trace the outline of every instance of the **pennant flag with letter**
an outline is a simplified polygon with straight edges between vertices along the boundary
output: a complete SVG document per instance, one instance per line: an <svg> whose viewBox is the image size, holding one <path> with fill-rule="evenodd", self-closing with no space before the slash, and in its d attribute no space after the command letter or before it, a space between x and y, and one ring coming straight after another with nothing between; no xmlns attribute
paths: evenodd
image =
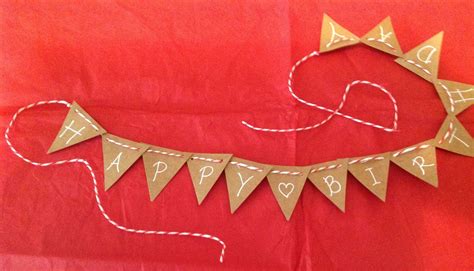
<svg viewBox="0 0 474 271"><path fill-rule="evenodd" d="M215 154L199 153L195 153L188 159L187 163L195 191L199 206L200 205L216 182L230 160L233 154Z"/></svg>
<svg viewBox="0 0 474 271"><path fill-rule="evenodd" d="M119 179L141 156L147 149L148 145L131 141L109 134L104 134L102 138L104 168L105 190L107 190L115 184Z"/></svg>
<svg viewBox="0 0 474 271"><path fill-rule="evenodd" d="M390 158L390 153L379 154L379 155L364 157L355 158L351 158L348 162L348 169L351 174L363 185L371 192L379 198L380 200L385 201L386 197L388 174L389 170Z"/></svg>
<svg viewBox="0 0 474 271"><path fill-rule="evenodd" d="M397 165L411 174L432 185L436 187L438 186L437 166L436 159L435 143L434 140L430 140L411 147L406 148L396 152L393 152L391 156L391 160Z"/></svg>
<svg viewBox="0 0 474 271"><path fill-rule="evenodd" d="M440 129L436 137L436 147L440 148L456 153L467 156L474 157L474 141L468 132L459 121L453 116L448 116L445 120Z"/></svg>
<svg viewBox="0 0 474 271"><path fill-rule="evenodd" d="M361 42L369 46L382 51L399 57L403 55L403 53L400 46L394 30L392 25L390 17L387 17L365 35L361 38Z"/></svg>
<svg viewBox="0 0 474 271"><path fill-rule="evenodd" d="M100 135L107 133L96 121L75 102L73 102L58 134L54 140L47 153L51 153L71 146Z"/></svg>
<svg viewBox="0 0 474 271"><path fill-rule="evenodd" d="M271 172L267 175L267 179L270 185L272 191L286 219L289 221L302 191L307 177L310 169L310 167L282 166L273 166Z"/></svg>
<svg viewBox="0 0 474 271"><path fill-rule="evenodd" d="M452 114L456 115L460 113L474 104L474 85L471 85L452 81L444 80L437 80L434 84L439 95L448 114Z"/></svg>
<svg viewBox="0 0 474 271"><path fill-rule="evenodd" d="M183 166L191 155L191 153L187 153L155 146L150 146L143 154L143 159L146 177L149 190L150 200L153 201L161 192L164 188Z"/></svg>
<svg viewBox="0 0 474 271"><path fill-rule="evenodd" d="M340 159L335 161L318 164L311 167L312 169L308 177L311 182L315 185L318 190L322 193L343 212L345 211L346 188L347 170L347 159Z"/></svg>
<svg viewBox="0 0 474 271"><path fill-rule="evenodd" d="M423 78L428 81L433 82L436 80L438 73L439 60L440 56L442 42L443 36L443 32L441 32L424 42L420 44L405 54L401 57L396 59L395 61L402 66L407 69L415 73Z"/></svg>
<svg viewBox="0 0 474 271"><path fill-rule="evenodd" d="M338 24L331 18L326 14L324 14L323 17L321 33L320 42L320 53L325 52L331 51L340 48L345 47L359 43L359 38L355 35L343 27Z"/></svg>
<svg viewBox="0 0 474 271"><path fill-rule="evenodd" d="M230 204L231 213L235 212L237 208L241 205L262 181L267 175L271 168L270 166L235 157L233 157L225 169L225 173Z"/></svg>

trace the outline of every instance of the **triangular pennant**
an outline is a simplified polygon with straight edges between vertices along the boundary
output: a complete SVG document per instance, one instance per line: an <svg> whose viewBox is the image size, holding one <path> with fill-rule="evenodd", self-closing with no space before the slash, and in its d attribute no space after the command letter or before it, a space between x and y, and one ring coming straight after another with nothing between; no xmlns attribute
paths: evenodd
<svg viewBox="0 0 474 271"><path fill-rule="evenodd" d="M474 104L474 85L471 85L452 81L444 80L437 80L434 84L441 99L445 108L448 113L456 115L460 113Z"/></svg>
<svg viewBox="0 0 474 271"><path fill-rule="evenodd" d="M382 51L399 57L403 55L403 53L400 46L394 30L392 25L390 17L387 17L364 36L361 38L361 42L365 44L374 48Z"/></svg>
<svg viewBox="0 0 474 271"><path fill-rule="evenodd" d="M426 80L432 82L437 78L440 54L443 36L443 32L441 32L424 42L420 44L405 54L401 57L395 60L397 63L420 76Z"/></svg>
<svg viewBox="0 0 474 271"><path fill-rule="evenodd" d="M308 176L309 180L315 185L318 190L322 193L332 202L343 212L345 211L346 186L347 172L347 159L340 159L335 161L318 164L311 167L312 168L310 173Z"/></svg>
<svg viewBox="0 0 474 271"><path fill-rule="evenodd" d="M75 102L73 102L66 117L58 134L54 140L48 151L50 153L66 148L97 136L106 133L105 129L104 129L85 111Z"/></svg>
<svg viewBox="0 0 474 271"><path fill-rule="evenodd" d="M453 116L448 115L441 127L436 137L435 141L437 147L456 153L472 157L474 157L474 141L468 132L458 120Z"/></svg>
<svg viewBox="0 0 474 271"><path fill-rule="evenodd" d="M324 14L323 17L321 33L320 44L320 52L326 52L334 50L340 48L352 45L359 43L359 38L355 35L337 23L331 18L326 14Z"/></svg>
<svg viewBox="0 0 474 271"><path fill-rule="evenodd" d="M231 154L215 154L199 153L195 153L188 159L187 163L199 205L200 205L216 182L228 163L232 156Z"/></svg>
<svg viewBox="0 0 474 271"><path fill-rule="evenodd" d="M270 166L242 159L233 156L231 160L225 169L225 173L229 197L230 203L231 213L234 213L236 209L240 206L255 189L267 175L271 168Z"/></svg>
<svg viewBox="0 0 474 271"><path fill-rule="evenodd" d="M191 153L186 153L155 146L150 146L143 155L146 177L149 190L150 200L153 201L176 174L186 162L191 155Z"/></svg>
<svg viewBox="0 0 474 271"><path fill-rule="evenodd" d="M364 186L381 200L385 202L387 188L387 184L390 160L390 153L385 153L377 155L355 158L351 158L348 162L348 169L351 174Z"/></svg>
<svg viewBox="0 0 474 271"><path fill-rule="evenodd" d="M310 169L310 167L282 166L273 166L271 171L267 176L268 181L270 185L272 191L286 219L289 221L298 200L302 191L307 177Z"/></svg>
<svg viewBox="0 0 474 271"><path fill-rule="evenodd" d="M432 185L436 187L438 186L437 168L436 157L435 144L434 140L430 140L398 151L392 153L391 160L396 164L411 174Z"/></svg>
<svg viewBox="0 0 474 271"><path fill-rule="evenodd" d="M104 168L105 190L107 190L119 180L119 179L140 157L144 153L148 147L146 144L139 143L128 140L110 134L106 134L102 136Z"/></svg>

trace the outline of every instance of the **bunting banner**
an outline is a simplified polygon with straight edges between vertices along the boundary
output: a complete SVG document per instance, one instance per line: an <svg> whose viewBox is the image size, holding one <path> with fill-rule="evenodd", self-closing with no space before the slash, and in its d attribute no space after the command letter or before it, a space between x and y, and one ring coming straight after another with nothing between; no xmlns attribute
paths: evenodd
<svg viewBox="0 0 474 271"><path fill-rule="evenodd" d="M107 191L118 185L119 181L136 162L142 158L148 194L150 201L154 201L183 167L187 168L196 195L197 205L201 205L216 183L225 175L231 213L235 213L251 195L266 179L284 218L289 221L297 213L296 209L307 180L335 206L333 210L345 212L346 206L348 173L379 200L385 201L387 196L390 162L431 186L438 187L438 167L436 154L438 149L469 157L474 157L474 140L456 116L467 110L474 102L474 85L437 78L443 37L442 31L403 54L389 16L384 19L360 38L324 13L322 24L319 51L313 51L299 60L289 69L288 90L295 100L307 106L331 113L327 118L318 123L302 127L281 129L261 127L242 121L245 126L259 132L280 133L291 133L304 132L318 127L331 120L334 116L343 117L356 123L389 132L398 131L398 105L392 94L381 85L364 80L356 80L348 84L338 108L332 109L302 99L293 91L293 79L296 69L309 59L323 53L333 51L360 43L390 55L396 56L395 62L433 84L447 113L434 138L397 150L354 157L334 157L332 161L304 166L286 165L272 165L240 158L228 153L198 153L176 150L123 138L109 133L78 104L60 100L42 101L22 107L13 116L5 132L5 141L12 152L18 157L31 165L44 167L72 163L84 164L92 178L96 203L105 220L118 229L127 232L150 235L184 236L201 237L221 244L219 261L223 262L226 245L220 238L206 233L141 229L119 224L108 215L102 205L96 175L88 161L78 158L48 162L34 162L16 150L10 141L9 132L19 114L37 106L60 104L66 106L69 110L47 152L51 154L96 137L101 137L103 158L103 189ZM351 87L358 84L364 84L383 92L393 104L393 125L387 127L340 113Z"/></svg>
<svg viewBox="0 0 474 271"><path fill-rule="evenodd" d="M438 148L441 148L455 153L460 154L467 156L474 157L474 142L472 138L468 132L456 118L452 116L448 116L442 125L437 135L435 140Z"/></svg>
<svg viewBox="0 0 474 271"><path fill-rule="evenodd" d="M340 48L349 46L354 45L360 42L359 38L355 35L337 23L331 18L326 14L324 14L322 23L320 43L320 53L327 52Z"/></svg>
<svg viewBox="0 0 474 271"><path fill-rule="evenodd" d="M268 181L272 191L286 219L289 221L305 184L306 179L311 168L309 167L281 166L274 166L272 170L267 176Z"/></svg>
<svg viewBox="0 0 474 271"><path fill-rule="evenodd" d="M428 81L432 82L448 114L434 138L399 150L349 158L345 157L322 163L305 166L281 165L272 165L236 157L231 154L185 152L134 141L110 134L82 108L76 102L70 103L63 101L41 102L37 104L62 103L69 107L67 115L48 151L52 153L72 146L98 136L102 138L104 181L104 189L109 190L126 174L127 170L131 167L142 157L150 201L155 200L179 171L186 165L196 195L198 206L202 203L221 176L225 175L231 213L235 213L266 178L279 206L287 220L291 219L307 180L342 212L346 210L347 178L348 172L378 199L385 202L388 188L390 162L432 186L438 187L436 148L474 158L474 142L471 136L455 116L471 106L474 102L474 86L454 81L437 79L438 67L443 31L403 54L389 16L384 19L360 39L324 13L320 42L320 52L327 52L359 43L359 42L381 51L399 57L394 61ZM357 81L347 86L346 95L353 84L367 84L380 89L392 99L395 111L393 127L386 127L354 118L337 112L343 105L343 101L338 110L323 109L333 113L323 122L312 126L294 129L280 129L260 128L244 123L249 127L258 131L278 133L285 132L300 132L317 127L337 114L362 124L393 133L397 128L397 106L392 96L382 86L366 81ZM291 80L296 67L309 58L319 54L315 51L295 64L290 72L289 89L299 101L313 107L322 107L305 101L294 94L291 89Z"/></svg>
<svg viewBox="0 0 474 271"><path fill-rule="evenodd" d="M224 170L232 156L231 154L193 154L187 163L193 184L195 191L198 203L200 205L216 182L221 174Z"/></svg>
<svg viewBox="0 0 474 271"><path fill-rule="evenodd" d="M115 136L110 134L102 135L103 156L104 166L104 176L105 190L107 190L115 184L119 179L141 156L146 150L148 146L144 144L138 143Z"/></svg>
<svg viewBox="0 0 474 271"><path fill-rule="evenodd" d="M371 192L381 200L385 202L387 187L390 157L390 153L385 153L375 156L371 156L361 157L353 159L349 162L348 169L351 174L364 186Z"/></svg>
<svg viewBox="0 0 474 271"><path fill-rule="evenodd" d="M411 174L433 186L437 187L438 185L437 167L434 140L430 140L395 152L392 155L391 160L397 165Z"/></svg>
<svg viewBox="0 0 474 271"><path fill-rule="evenodd" d="M59 150L69 147L89 139L106 133L105 129L104 129L84 110L75 102L73 102L70 107L69 111L63 123L62 127L60 131L54 140L47 153L52 153Z"/></svg>
<svg viewBox="0 0 474 271"><path fill-rule="evenodd" d="M343 212L345 211L346 186L347 170L347 159L341 159L339 160L315 165L311 167L311 171L308 177L311 182L315 185L318 190L322 193Z"/></svg>
<svg viewBox="0 0 474 271"><path fill-rule="evenodd" d="M143 160L150 201L155 200L180 169L186 164L196 193L197 203L201 204L224 171L225 172L230 208L230 212L234 213L266 177L279 206L287 220L290 220L307 179L341 211L345 212L346 187L348 172L381 201L385 201L387 192L390 161L414 176L433 186L438 187L437 165L435 147L474 158L474 140L453 114L447 116L435 138L397 151L359 157L348 158L307 166L292 166L270 165L256 162L236 157L231 154L201 153L193 153L180 151L133 141L107 133L87 112L74 102L48 152L61 150L99 135L102 139L104 170L104 189L109 190L139 158L143 156Z"/></svg>
<svg viewBox="0 0 474 271"><path fill-rule="evenodd" d="M405 68L413 72L428 81L433 82L437 77L438 71L439 59L441 51L441 47L443 35L442 31L431 38L420 44L408 52L401 57L395 60L399 64Z"/></svg>
<svg viewBox="0 0 474 271"><path fill-rule="evenodd" d="M150 146L143 154L143 159L149 192L151 202L157 197L169 182L177 173L191 156L191 153L181 152L160 147L154 146Z"/></svg>
<svg viewBox="0 0 474 271"><path fill-rule="evenodd" d="M403 54L391 22L391 18L387 17L365 35L361 38L361 42L369 46L382 51L389 54L401 57Z"/></svg>
<svg viewBox="0 0 474 271"><path fill-rule="evenodd" d="M235 157L232 158L229 164L225 169L225 173L230 204L231 213L234 213L237 209L258 186L268 174L272 167L270 166Z"/></svg>
<svg viewBox="0 0 474 271"><path fill-rule="evenodd" d="M439 95L448 114L452 114L457 115L474 104L474 85L470 85L462 83L452 81L444 80L437 80L434 84Z"/></svg>

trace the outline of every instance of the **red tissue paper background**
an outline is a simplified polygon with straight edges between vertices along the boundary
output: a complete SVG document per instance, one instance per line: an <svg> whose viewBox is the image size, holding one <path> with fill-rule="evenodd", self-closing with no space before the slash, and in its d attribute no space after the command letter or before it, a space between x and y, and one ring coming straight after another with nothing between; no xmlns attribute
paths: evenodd
<svg viewBox="0 0 474 271"><path fill-rule="evenodd" d="M332 108L339 103L346 84L358 79L367 80L383 85L395 96L400 110L399 132L389 133L337 117L320 128L304 132L280 134L257 132L242 126L242 119L265 127L286 128L313 124L329 114L309 108L293 100L287 90L288 72L295 61L318 48L323 13L327 13L340 24L360 37L386 17L390 15L403 52L407 51L441 31L445 31L440 62L439 78L474 84L474 42L472 12L474 5L472 1L383 1L376 3L369 1L150 1L109 1L74 3L59 1L1 1L0 6L0 127L2 135L17 108L40 100L61 99L78 102L110 133L133 140L184 151L232 153L239 157L269 164L302 165L396 150L434 137L446 115L433 85L395 63L394 57L363 45L358 45L322 55L304 64L296 73L295 91L305 99ZM108 193L103 190L103 165L100 137L50 155L46 153L67 112L64 106L52 105L32 109L21 115L11 133L12 143L29 158L43 162L76 157L88 159L97 175L104 207L112 219L123 225L136 228L210 233L224 240L227 246L225 261L219 264L220 245L210 240L186 237L148 236L123 232L110 225L102 216L95 202L91 177L83 165L73 164L51 167L35 167L15 157L1 137L0 144L0 270L78 270L245 269L249 270L372 269L403 270L409 269L470 270L474 269L474 159L437 149L439 188L434 188L392 164L390 170L387 199L384 204L352 177L348 177L346 212L342 213L308 181L290 221L286 221L266 181L260 185L235 214L231 216L224 176L220 178L200 207L197 202L187 167L182 169L155 201L150 203L142 160L138 161ZM342 112L390 127L393 115L390 99L372 88L358 84L351 93ZM457 116L469 132L474 133L474 112L471 108Z"/></svg>

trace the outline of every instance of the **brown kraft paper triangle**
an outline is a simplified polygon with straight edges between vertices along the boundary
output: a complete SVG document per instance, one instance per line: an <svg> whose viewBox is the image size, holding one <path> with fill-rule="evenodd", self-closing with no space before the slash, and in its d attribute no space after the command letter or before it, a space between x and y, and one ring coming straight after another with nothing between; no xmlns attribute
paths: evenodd
<svg viewBox="0 0 474 271"><path fill-rule="evenodd" d="M267 175L271 168L270 166L235 157L233 157L225 169L225 173L230 204L231 212L233 214L262 181Z"/></svg>
<svg viewBox="0 0 474 271"><path fill-rule="evenodd" d="M140 157L144 153L148 147L148 145L131 141L110 134L106 134L102 136L104 168L105 190L107 190L115 184L119 179Z"/></svg>
<svg viewBox="0 0 474 271"><path fill-rule="evenodd" d="M420 44L405 54L401 57L396 59L395 61L402 66L407 69L415 73L423 78L428 81L433 82L436 80L438 72L439 61L440 55L443 36L443 32L441 32L424 42Z"/></svg>
<svg viewBox="0 0 474 271"><path fill-rule="evenodd" d="M437 169L436 158L435 144L434 140L430 140L392 153L391 157L391 161L406 171L422 180L431 185L437 187L438 185Z"/></svg>
<svg viewBox="0 0 474 271"><path fill-rule="evenodd" d="M198 203L200 205L216 182L230 160L233 154L215 154L199 153L195 153L188 159L187 163L195 191Z"/></svg>
<svg viewBox="0 0 474 271"><path fill-rule="evenodd" d="M73 102L58 134L54 140L47 153L51 153L74 145L102 134L105 134L106 132L96 121L75 102Z"/></svg>
<svg viewBox="0 0 474 271"><path fill-rule="evenodd" d="M400 47L399 43L392 25L390 17L387 17L365 35L361 38L361 42L369 46L387 53L400 57L404 54L403 53Z"/></svg>
<svg viewBox="0 0 474 271"><path fill-rule="evenodd" d="M346 188L347 170L347 159L339 159L335 161L318 164L311 167L312 168L310 173L308 176L309 180L315 185L318 190L322 193L343 212L345 211Z"/></svg>
<svg viewBox="0 0 474 271"><path fill-rule="evenodd" d="M452 152L471 157L474 157L474 141L468 132L458 120L453 116L448 115L441 127L435 139L436 147L444 149Z"/></svg>
<svg viewBox="0 0 474 271"><path fill-rule="evenodd" d="M390 153L385 153L372 156L365 157L353 158L349 159L348 165L348 169L351 174L363 185L371 192L379 198L380 200L385 201L386 197L388 174L389 170L390 158Z"/></svg>
<svg viewBox="0 0 474 271"><path fill-rule="evenodd" d="M156 146L150 146L143 154L143 159L146 177L149 190L150 200L153 201L161 192L170 181L173 178L186 162L191 155L191 153L187 153Z"/></svg>
<svg viewBox="0 0 474 271"><path fill-rule="evenodd" d="M272 171L267 175L267 179L270 185L272 191L287 221L289 221L305 184L310 168L310 167L282 166L272 166Z"/></svg>
<svg viewBox="0 0 474 271"><path fill-rule="evenodd" d="M434 84L446 110L450 114L456 115L460 113L474 104L474 85L471 85L452 81L444 80L437 80Z"/></svg>
<svg viewBox="0 0 474 271"><path fill-rule="evenodd" d="M345 47L359 43L359 38L355 35L337 23L331 18L326 14L324 14L323 17L321 33L320 42L320 53L331 51L340 48Z"/></svg>

